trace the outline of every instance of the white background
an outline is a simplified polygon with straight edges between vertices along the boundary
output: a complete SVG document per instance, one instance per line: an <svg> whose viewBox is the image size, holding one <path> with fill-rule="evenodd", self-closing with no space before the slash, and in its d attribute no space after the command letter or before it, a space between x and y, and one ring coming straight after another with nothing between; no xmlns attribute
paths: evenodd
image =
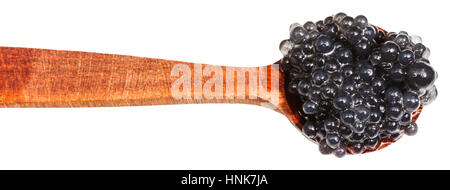
<svg viewBox="0 0 450 190"><path fill-rule="evenodd" d="M439 73L437 84L439 92L438 99L425 109L418 121L419 133L413 137L405 137L389 147L374 153L346 157L341 159L320 155L316 145L307 140L284 116L266 108L247 105L192 105L104 108L40 109L0 109L0 169L450 169L450 128L448 120L449 72L449 11L445 1L331 1L213 1L82 1L1 1L0 6L0 46L27 47L112 53L221 65L240 66L258 66L270 64L281 58L278 48L279 42L288 37L288 26L294 22L314 21L342 11L352 16L365 14L370 22L391 31L403 30L422 36L425 45L431 48L430 62Z"/></svg>

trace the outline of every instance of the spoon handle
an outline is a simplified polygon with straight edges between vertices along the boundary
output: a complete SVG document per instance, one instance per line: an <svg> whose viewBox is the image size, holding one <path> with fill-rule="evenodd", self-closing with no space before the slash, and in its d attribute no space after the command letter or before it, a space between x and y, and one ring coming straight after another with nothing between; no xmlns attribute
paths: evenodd
<svg viewBox="0 0 450 190"><path fill-rule="evenodd" d="M270 93L271 82L263 83L275 73L270 71L273 66L249 68L216 66L175 61L119 55L71 51L51 50L28 48L0 47L0 107L103 107L178 104L205 103L230 103L259 104L270 101L264 94ZM248 70L248 75L241 76Z"/></svg>

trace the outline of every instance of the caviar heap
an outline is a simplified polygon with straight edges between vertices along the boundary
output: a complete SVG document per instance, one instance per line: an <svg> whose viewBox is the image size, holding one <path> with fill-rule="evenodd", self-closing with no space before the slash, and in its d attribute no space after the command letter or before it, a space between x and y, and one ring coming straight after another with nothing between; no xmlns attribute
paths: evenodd
<svg viewBox="0 0 450 190"><path fill-rule="evenodd" d="M406 32L402 31L398 33L391 32L387 33L373 25L369 24L365 16L360 15L353 18L343 13L338 13L315 23L310 21L302 25L295 23L290 26L290 38L281 42L280 50L283 55L280 67L286 77L287 87L287 92L290 96L294 96L298 103L298 113L303 120L303 134L318 143L320 152L324 154L333 154L338 157L343 157L348 153L357 154L369 150L375 149L381 141L395 141L403 135L414 135L417 131L417 124L412 121L412 114L422 106L430 103L437 97L437 91L434 85L437 75L428 60L430 53L429 49L422 44L420 36L411 36Z"/></svg>

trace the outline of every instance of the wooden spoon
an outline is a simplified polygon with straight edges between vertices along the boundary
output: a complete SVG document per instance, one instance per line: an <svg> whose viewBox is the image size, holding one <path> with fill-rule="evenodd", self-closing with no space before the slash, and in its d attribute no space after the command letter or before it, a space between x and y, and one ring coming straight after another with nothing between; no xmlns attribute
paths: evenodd
<svg viewBox="0 0 450 190"><path fill-rule="evenodd" d="M277 69L279 62L266 66L252 68L217 66L130 56L70 51L7 47L0 47L0 106L9 108L18 107L97 107L181 104L228 103L251 104L269 107L283 114L300 130L304 121L299 117L297 100L286 93L285 75ZM384 141L371 151L378 150L393 142ZM414 120L419 116L421 108L415 113Z"/></svg>

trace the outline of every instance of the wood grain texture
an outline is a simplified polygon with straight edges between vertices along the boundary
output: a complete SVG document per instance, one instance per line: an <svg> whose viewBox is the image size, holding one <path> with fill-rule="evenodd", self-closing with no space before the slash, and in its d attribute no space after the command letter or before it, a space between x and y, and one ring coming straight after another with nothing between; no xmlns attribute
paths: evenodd
<svg viewBox="0 0 450 190"><path fill-rule="evenodd" d="M234 83L233 92L234 98L227 98L226 70L264 69L268 70L267 74L258 74L258 80L271 80L271 66L255 68L226 67L165 60L130 56L82 52L26 48L0 47L0 106L5 107L99 107L176 104L207 103L233 103L254 104L258 105L273 102L261 95L257 89L249 88L249 73L245 77L245 82L239 81L238 74L233 74ZM184 72L172 73L177 65L190 71L191 97L174 98L171 89L174 83ZM222 70L224 78L222 88L223 93L205 96L205 91L202 86L217 73L212 72L208 75L204 73L206 68ZM200 81L200 88L195 87L195 83ZM250 94L256 94L256 97L249 97ZM271 83L267 82L269 92ZM200 79L196 76L200 70ZM238 91L242 87L246 91ZM181 92L186 85L180 88Z"/></svg>
<svg viewBox="0 0 450 190"><path fill-rule="evenodd" d="M130 56L72 51L52 50L28 48L0 47L0 107L22 108L27 107L100 107L181 104L222 103L234 103L258 105L267 107L286 115L291 122L301 129L299 116L292 111L286 101L284 90L284 78L278 68L278 63L266 66L251 68L217 66ZM178 91L188 90L188 96L174 97L173 88L182 75L189 76L186 81L190 84L179 87ZM206 87L212 80L213 84L210 90ZM266 96L276 92L274 97ZM213 79L223 79L215 83ZM221 93L211 93L217 90Z"/></svg>

